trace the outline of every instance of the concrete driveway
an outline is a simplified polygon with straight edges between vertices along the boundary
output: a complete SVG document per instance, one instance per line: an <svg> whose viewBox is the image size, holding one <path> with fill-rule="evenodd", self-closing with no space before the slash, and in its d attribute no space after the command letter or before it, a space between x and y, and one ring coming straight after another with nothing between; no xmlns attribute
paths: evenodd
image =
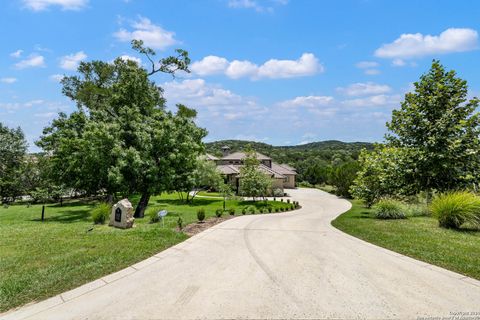
<svg viewBox="0 0 480 320"><path fill-rule="evenodd" d="M459 312L477 312L480 319L480 282L372 245L342 233L329 224L332 219L350 208L349 202L315 189L291 190L292 197L300 202L303 207L300 211L279 214L244 216L227 221L191 238L184 242L138 264L46 301L26 307L4 316L8 319L234 319L240 318L261 319L316 319L333 318L338 319L355 318L384 319L388 318L415 319L419 316L447 317Z"/></svg>

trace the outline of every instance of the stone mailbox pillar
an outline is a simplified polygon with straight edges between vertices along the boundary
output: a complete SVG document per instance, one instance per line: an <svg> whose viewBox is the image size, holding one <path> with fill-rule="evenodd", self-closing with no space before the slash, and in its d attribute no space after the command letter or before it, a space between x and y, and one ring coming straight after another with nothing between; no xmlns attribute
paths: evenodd
<svg viewBox="0 0 480 320"><path fill-rule="evenodd" d="M128 199L122 199L113 206L110 217L110 221L109 225L120 228L131 228L133 225L135 219L133 217L133 207L131 203L130 203Z"/></svg>

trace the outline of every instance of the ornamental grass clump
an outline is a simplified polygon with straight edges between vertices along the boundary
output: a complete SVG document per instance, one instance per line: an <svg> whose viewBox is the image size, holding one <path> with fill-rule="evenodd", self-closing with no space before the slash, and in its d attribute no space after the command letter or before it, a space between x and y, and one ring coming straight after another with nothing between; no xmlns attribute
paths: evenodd
<svg viewBox="0 0 480 320"><path fill-rule="evenodd" d="M107 219L108 219L110 214L111 208L108 204L104 203L98 205L92 210L91 214L94 224L104 224Z"/></svg>
<svg viewBox="0 0 480 320"><path fill-rule="evenodd" d="M215 213L216 217L220 218L222 216L223 212L224 211L220 208L219 208L217 209L216 209Z"/></svg>
<svg viewBox="0 0 480 320"><path fill-rule="evenodd" d="M233 216L234 214L235 216L235 208L231 208L227 211L229 211L229 214Z"/></svg>
<svg viewBox="0 0 480 320"><path fill-rule="evenodd" d="M465 191L458 191L454 192L450 192L438 195L432 202L430 208L432 215L437 218L441 227L458 229L459 228L466 223L476 227L480 227L480 198L472 193Z"/></svg>
<svg viewBox="0 0 480 320"><path fill-rule="evenodd" d="M381 199L374 207L374 213L376 218L381 219L406 219L405 209L404 205L399 201L392 199Z"/></svg>

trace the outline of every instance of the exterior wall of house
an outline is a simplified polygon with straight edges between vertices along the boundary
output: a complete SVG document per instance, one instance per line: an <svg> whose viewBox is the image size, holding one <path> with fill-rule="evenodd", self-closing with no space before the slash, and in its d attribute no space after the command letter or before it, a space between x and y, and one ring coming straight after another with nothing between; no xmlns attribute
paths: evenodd
<svg viewBox="0 0 480 320"><path fill-rule="evenodd" d="M292 189L296 187L295 186L296 180L295 182L296 176L294 175L285 175L286 178L285 179L283 182L283 184L284 188L288 188Z"/></svg>
<svg viewBox="0 0 480 320"><path fill-rule="evenodd" d="M279 189L284 190L284 183L282 178L273 178L272 181L272 190Z"/></svg>

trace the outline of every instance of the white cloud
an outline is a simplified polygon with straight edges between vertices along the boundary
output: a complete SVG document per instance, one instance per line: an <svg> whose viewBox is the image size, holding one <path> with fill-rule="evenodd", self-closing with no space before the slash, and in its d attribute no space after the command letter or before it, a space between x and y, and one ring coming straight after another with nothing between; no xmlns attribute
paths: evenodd
<svg viewBox="0 0 480 320"><path fill-rule="evenodd" d="M169 104L182 103L199 110L199 118L209 122L214 118L219 118L225 120L235 120L243 118L248 118L255 117L266 112L265 108L257 104L254 99L238 95L229 90L208 83L202 79L188 79L181 81L171 81L163 84L165 96Z"/></svg>
<svg viewBox="0 0 480 320"><path fill-rule="evenodd" d="M20 50L16 50L15 52L10 53L10 56L14 58L20 58L23 52L23 50L19 49Z"/></svg>
<svg viewBox="0 0 480 320"><path fill-rule="evenodd" d="M244 77L255 77L258 71L258 66L253 63L249 61L245 60L244 61L234 60L229 65L225 72L225 74L229 77L233 79L236 79Z"/></svg>
<svg viewBox="0 0 480 320"><path fill-rule="evenodd" d="M129 31L125 29L121 29L113 35L120 41L124 42L128 42L134 39L143 40L145 45L152 48L162 50L166 49L166 48L178 43L178 42L174 37L176 33L169 31L165 30L159 26L154 24L147 18L140 16L138 20L131 23L131 27L135 30Z"/></svg>
<svg viewBox="0 0 480 320"><path fill-rule="evenodd" d="M140 65L141 65L142 62L140 58L132 56L126 55L122 55L118 58L120 58L124 61L129 61L127 60L133 61Z"/></svg>
<svg viewBox="0 0 480 320"><path fill-rule="evenodd" d="M363 98L349 99L342 102L345 106L354 107L370 107L387 106L391 106L399 104L401 100L401 95L389 95L381 94L379 95L375 95Z"/></svg>
<svg viewBox="0 0 480 320"><path fill-rule="evenodd" d="M383 45L375 51L375 56L383 58L398 58L402 59L418 57L437 54L442 54L454 52L462 52L474 50L478 47L478 34L476 30L465 28L449 28L441 33L437 36L429 35L424 35L420 33L410 34L403 34L397 39L390 43Z"/></svg>
<svg viewBox="0 0 480 320"><path fill-rule="evenodd" d="M79 51L79 52L73 54L67 55L62 57L60 61L60 66L62 69L69 70L76 70L81 61L86 59L88 57L87 56L83 51Z"/></svg>
<svg viewBox="0 0 480 320"><path fill-rule="evenodd" d="M54 74L50 76L49 79L56 82L60 82L64 77L64 75L60 74Z"/></svg>
<svg viewBox="0 0 480 320"><path fill-rule="evenodd" d="M201 76L209 75L218 74L225 72L228 67L229 63L227 59L220 57L211 55L205 57L201 60L195 62L191 64L190 68L192 72Z"/></svg>
<svg viewBox="0 0 480 320"><path fill-rule="evenodd" d="M5 78L0 78L0 82L8 84L11 84L17 82L17 78L11 77L3 77Z"/></svg>
<svg viewBox="0 0 480 320"><path fill-rule="evenodd" d="M361 61L357 63L354 65L358 68L362 69L366 69L375 68L379 66L379 63L374 61Z"/></svg>
<svg viewBox="0 0 480 320"><path fill-rule="evenodd" d="M228 6L232 8L252 9L256 11L260 12L265 10L263 6L259 5L256 0L229 0L228 2Z"/></svg>
<svg viewBox="0 0 480 320"><path fill-rule="evenodd" d="M380 70L376 69L365 69L364 72L366 75L377 75L381 73Z"/></svg>
<svg viewBox="0 0 480 320"><path fill-rule="evenodd" d="M392 65L395 66L401 67L406 65L406 63L403 59L397 58L392 61Z"/></svg>
<svg viewBox="0 0 480 320"><path fill-rule="evenodd" d="M263 65L259 67L258 75L259 77L276 78L287 78L312 75L324 71L324 67L320 64L317 58L311 53L305 53L297 60L282 60L272 59L264 63Z"/></svg>
<svg viewBox="0 0 480 320"><path fill-rule="evenodd" d="M330 96L299 96L293 99L284 101L279 103L279 106L286 108L305 107L310 108L314 108L326 106L330 105L334 100L334 98Z"/></svg>
<svg viewBox="0 0 480 320"><path fill-rule="evenodd" d="M324 68L313 54L309 53L304 53L298 60L283 60L271 59L259 66L247 60L242 61L236 60L229 62L226 58L215 56L208 56L192 64L191 70L195 73L202 76L218 74L224 74L233 79L248 77L252 79L268 78L273 79L299 77L312 75L323 72Z"/></svg>
<svg viewBox="0 0 480 320"><path fill-rule="evenodd" d="M388 85L378 84L371 82L367 82L365 83L356 83L352 84L347 87L338 87L337 90L339 92L349 96L374 95L383 94L391 91L391 89Z"/></svg>
<svg viewBox="0 0 480 320"><path fill-rule="evenodd" d="M32 54L26 59L22 60L15 64L16 69L21 69L39 67L45 67L45 64L44 57L40 55L36 54Z"/></svg>
<svg viewBox="0 0 480 320"><path fill-rule="evenodd" d="M46 9L51 6L58 6L65 10L78 10L84 8L87 4L89 0L23 0L24 5L28 8L34 11L41 11Z"/></svg>
<svg viewBox="0 0 480 320"><path fill-rule="evenodd" d="M265 1L265 0L261 2L257 0L228 0L228 5L230 8L241 9L250 9L254 10L258 12L267 12L272 13L274 10L274 6L285 5L288 3L288 0L275 0Z"/></svg>

